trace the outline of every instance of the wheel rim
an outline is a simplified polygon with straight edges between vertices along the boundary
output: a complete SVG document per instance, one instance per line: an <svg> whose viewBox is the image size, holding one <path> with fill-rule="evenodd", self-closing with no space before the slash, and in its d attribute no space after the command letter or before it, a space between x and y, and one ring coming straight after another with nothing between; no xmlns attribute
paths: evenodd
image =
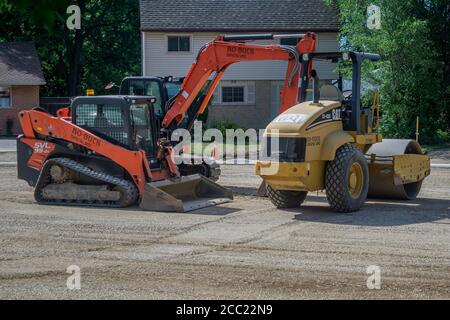
<svg viewBox="0 0 450 320"><path fill-rule="evenodd" d="M348 176L348 189L351 196L351 197L356 199L361 195L363 184L363 179L364 179L362 166L358 163L356 162L351 165Z"/></svg>

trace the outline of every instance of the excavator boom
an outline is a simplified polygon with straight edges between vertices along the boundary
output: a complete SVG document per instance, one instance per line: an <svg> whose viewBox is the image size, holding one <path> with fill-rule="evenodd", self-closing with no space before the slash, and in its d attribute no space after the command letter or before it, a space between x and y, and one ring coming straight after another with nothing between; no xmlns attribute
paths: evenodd
<svg viewBox="0 0 450 320"><path fill-rule="evenodd" d="M208 80L212 77L212 81L201 105L195 112L196 116L203 113L218 84L228 67L235 63L249 61L280 60L288 62L282 95L280 111L284 111L298 102L298 87L300 74L305 74L311 71L312 61L301 64L301 57L305 54L314 53L316 45L316 37L314 33L286 35L274 35L270 34L258 35L241 35L219 36L201 48L195 62L192 65L181 86L181 90L170 103L162 123L163 127L167 128L175 123L175 127L180 123L195 99ZM250 44L243 41L262 40L269 40L292 37L300 39L296 46ZM301 90L307 90L304 85Z"/></svg>

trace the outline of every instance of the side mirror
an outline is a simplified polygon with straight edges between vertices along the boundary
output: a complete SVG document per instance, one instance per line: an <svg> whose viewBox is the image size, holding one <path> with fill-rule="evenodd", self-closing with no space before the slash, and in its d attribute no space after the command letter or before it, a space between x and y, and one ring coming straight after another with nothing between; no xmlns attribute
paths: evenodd
<svg viewBox="0 0 450 320"><path fill-rule="evenodd" d="M105 90L109 90L113 88L114 87L119 87L113 82L111 82L107 84L104 88Z"/></svg>

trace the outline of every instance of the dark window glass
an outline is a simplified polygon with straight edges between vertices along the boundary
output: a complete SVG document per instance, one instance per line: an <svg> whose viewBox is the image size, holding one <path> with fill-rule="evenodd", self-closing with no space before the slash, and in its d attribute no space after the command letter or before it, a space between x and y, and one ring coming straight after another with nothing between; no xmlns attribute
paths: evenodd
<svg viewBox="0 0 450 320"><path fill-rule="evenodd" d="M231 87L223 87L222 90L222 98L223 102L233 102L233 88Z"/></svg>
<svg viewBox="0 0 450 320"><path fill-rule="evenodd" d="M7 87L0 87L0 108L5 107L11 107L11 88Z"/></svg>
<svg viewBox="0 0 450 320"><path fill-rule="evenodd" d="M244 102L244 87L222 87L222 102Z"/></svg>
<svg viewBox="0 0 450 320"><path fill-rule="evenodd" d="M179 51L179 48L178 37L174 36L169 36L168 39L168 51L170 52L174 52Z"/></svg>
<svg viewBox="0 0 450 320"><path fill-rule="evenodd" d="M170 82L169 82L165 84L167 90L168 96L169 99L173 97L179 92L181 85L180 83Z"/></svg>
<svg viewBox="0 0 450 320"><path fill-rule="evenodd" d="M129 91L129 93L130 95L143 96L145 95L144 90L144 84L143 80L132 80L130 84Z"/></svg>
<svg viewBox="0 0 450 320"><path fill-rule="evenodd" d="M233 98L234 102L244 102L244 88L242 87L234 87L233 90Z"/></svg>
<svg viewBox="0 0 450 320"><path fill-rule="evenodd" d="M190 37L188 36L168 36L168 51L171 52L189 52L190 50Z"/></svg>
<svg viewBox="0 0 450 320"><path fill-rule="evenodd" d="M162 116L163 114L162 106L161 102L162 100L159 83L155 81L147 81L145 85L145 95L148 96L153 96L157 99L154 105L154 111L157 116Z"/></svg>
<svg viewBox="0 0 450 320"><path fill-rule="evenodd" d="M179 51L189 52L190 50L190 38L188 37L179 37Z"/></svg>
<svg viewBox="0 0 450 320"><path fill-rule="evenodd" d="M150 107L146 104L133 104L130 109L133 132L137 146L141 149L145 151L148 157L153 157L154 153L154 149L152 133L152 129L150 115Z"/></svg>
<svg viewBox="0 0 450 320"><path fill-rule="evenodd" d="M128 95L145 96L153 96L157 99L154 105L155 114L159 116L163 114L162 106L161 101L162 103L162 98L160 90L159 82L152 80L141 80L131 79L129 85Z"/></svg>
<svg viewBox="0 0 450 320"><path fill-rule="evenodd" d="M283 45L296 46L299 41L299 38L281 38L280 40L280 44Z"/></svg>

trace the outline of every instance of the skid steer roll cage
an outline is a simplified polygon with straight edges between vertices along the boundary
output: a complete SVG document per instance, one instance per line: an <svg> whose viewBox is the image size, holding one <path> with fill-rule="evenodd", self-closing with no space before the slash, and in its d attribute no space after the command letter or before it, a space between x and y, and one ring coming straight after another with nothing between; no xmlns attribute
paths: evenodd
<svg viewBox="0 0 450 320"><path fill-rule="evenodd" d="M301 34L276 35L272 34L244 35L220 35L200 49L196 59L190 69L181 86L180 92L169 101L166 107L167 112L162 122L162 128L177 127L188 112L193 115L193 119L204 112L218 84L228 67L235 63L247 61L279 60L288 61L288 65L281 95L280 113L296 104L299 99L298 95L299 79L301 79L301 86L300 101L305 100L308 80L312 67L312 60L302 59L302 55L307 55L315 51L316 43L316 37L314 33ZM279 38L300 38L296 46L251 44L245 41L281 39ZM200 104L193 104L194 100L211 77L212 79ZM198 108L195 110L188 110L191 108Z"/></svg>

